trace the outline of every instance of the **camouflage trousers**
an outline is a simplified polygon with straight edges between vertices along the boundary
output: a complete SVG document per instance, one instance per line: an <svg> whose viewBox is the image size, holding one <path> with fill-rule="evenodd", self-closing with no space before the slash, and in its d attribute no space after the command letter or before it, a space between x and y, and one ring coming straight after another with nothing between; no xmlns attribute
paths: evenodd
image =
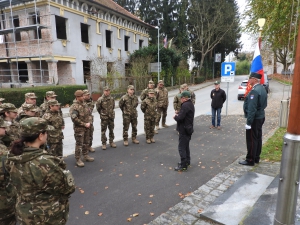
<svg viewBox="0 0 300 225"><path fill-rule="evenodd" d="M107 119L101 119L101 138L102 144L106 144L107 140L106 133L107 127L109 130L109 143L112 143L115 137L114 134L114 120L113 118L109 118Z"/></svg>
<svg viewBox="0 0 300 225"><path fill-rule="evenodd" d="M156 120L155 125L158 126L159 126L159 123L162 116L162 124L165 124L166 123L167 111L167 107L158 107L157 110Z"/></svg>
<svg viewBox="0 0 300 225"><path fill-rule="evenodd" d="M89 128L85 128L81 127L79 128L74 128L74 135L76 143L75 146L75 158L78 160L80 158L81 154L84 156L88 154L90 139L90 130Z"/></svg>
<svg viewBox="0 0 300 225"><path fill-rule="evenodd" d="M90 132L89 130L90 133L89 140L89 147L91 147L93 142L93 137L94 129L93 122L91 122L90 125L90 130L89 128Z"/></svg>
<svg viewBox="0 0 300 225"><path fill-rule="evenodd" d="M49 153L59 157L62 157L63 155L63 143L61 139L60 141L59 141L55 143L51 143L47 142L47 144L49 147L48 151Z"/></svg>
<svg viewBox="0 0 300 225"><path fill-rule="evenodd" d="M0 210L0 225L15 225L16 223L15 213L14 209L14 205L12 205L11 208L7 209Z"/></svg>
<svg viewBox="0 0 300 225"><path fill-rule="evenodd" d="M151 139L154 137L155 120L146 118L144 118L144 127L146 138L146 140Z"/></svg>
<svg viewBox="0 0 300 225"><path fill-rule="evenodd" d="M124 141L127 140L128 140L128 130L131 123L132 129L132 138L136 138L137 134L137 117L133 117L129 115L123 115L123 137Z"/></svg>

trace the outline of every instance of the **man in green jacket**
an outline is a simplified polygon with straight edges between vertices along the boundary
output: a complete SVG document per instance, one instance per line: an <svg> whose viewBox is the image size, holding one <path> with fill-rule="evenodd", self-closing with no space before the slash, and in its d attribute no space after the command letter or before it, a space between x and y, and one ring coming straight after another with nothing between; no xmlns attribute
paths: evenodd
<svg viewBox="0 0 300 225"><path fill-rule="evenodd" d="M245 118L247 119L245 127L246 131L247 157L245 161L240 161L239 164L244 165L250 166L254 166L255 163L259 163L262 145L262 127L264 123L265 119L265 111L264 111L267 106L267 94L265 89L260 83L261 75L257 73L252 72L250 75L249 82L252 87L252 89L248 94L245 99L244 106L243 106Z"/></svg>

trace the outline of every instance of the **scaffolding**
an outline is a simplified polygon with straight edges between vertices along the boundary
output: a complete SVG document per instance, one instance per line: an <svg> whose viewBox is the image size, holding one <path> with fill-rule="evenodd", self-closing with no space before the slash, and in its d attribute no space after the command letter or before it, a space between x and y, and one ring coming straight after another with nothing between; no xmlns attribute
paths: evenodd
<svg viewBox="0 0 300 225"><path fill-rule="evenodd" d="M1 14L0 21L0 81L1 87L17 87L49 84L53 83L50 74L54 74L49 69L45 60L51 60L51 18L49 1L40 1L36 0L32 1L20 0L5 0L0 2L0 10Z"/></svg>

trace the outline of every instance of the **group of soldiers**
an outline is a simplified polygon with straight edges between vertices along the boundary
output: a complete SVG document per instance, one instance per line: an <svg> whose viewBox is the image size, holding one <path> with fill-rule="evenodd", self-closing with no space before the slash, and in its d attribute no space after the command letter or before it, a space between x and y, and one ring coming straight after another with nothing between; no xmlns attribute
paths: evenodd
<svg viewBox="0 0 300 225"><path fill-rule="evenodd" d="M75 148L75 156L77 167L84 167L84 162L93 162L94 158L89 156L89 152L96 152L92 147L94 127L93 124L93 111L95 106L100 115L101 123L101 135L102 149L106 151L107 145L107 139L109 140L109 146L113 148L117 147L114 141L114 137L115 101L110 92L110 87L107 86L103 88L103 95L94 103L88 90L78 90L74 93L75 98L69 110L70 117L73 123L74 135L76 143ZM42 103L39 108L36 104L37 96L33 93L26 93L24 102L18 110L12 103L3 103L4 99L0 97L0 115L9 125L6 130L5 136L0 140L9 148L13 141L19 139L20 121L30 117L40 117L44 119L56 129L48 131L47 144L43 147L50 153L59 157L63 157L63 131L65 125L60 105L56 99L57 96L54 91L48 91L45 96L43 105ZM169 103L168 95L168 91L164 86L163 80L159 80L156 89L153 81L149 81L147 88L143 90L140 96L141 104L141 109L144 114L144 128L146 139L146 143L150 144L155 142L154 135L158 133L160 121L162 127L169 127L166 123L167 111ZM129 125L133 126L131 135L132 143L139 144L137 137L137 118L138 116L137 109L139 102L138 98L135 94L135 90L133 85L127 86L127 93L120 98L119 104L123 117L123 142L124 146L129 146L128 135ZM181 104L180 99L180 93L185 90L189 90L187 84L181 85L179 93L174 98L173 104L175 113L179 112ZM191 91L191 98L193 103L195 103L195 95ZM107 128L109 132L108 139L106 136Z"/></svg>

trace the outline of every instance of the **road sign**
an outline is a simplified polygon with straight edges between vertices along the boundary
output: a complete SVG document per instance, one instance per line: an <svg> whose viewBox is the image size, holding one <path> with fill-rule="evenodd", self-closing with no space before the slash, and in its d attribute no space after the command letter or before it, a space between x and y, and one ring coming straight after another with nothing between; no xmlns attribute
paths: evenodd
<svg viewBox="0 0 300 225"><path fill-rule="evenodd" d="M235 72L235 62L223 62L221 65L221 82L234 82Z"/></svg>
<svg viewBox="0 0 300 225"><path fill-rule="evenodd" d="M151 72L161 72L161 62L157 63L149 63L148 67L148 71Z"/></svg>
<svg viewBox="0 0 300 225"><path fill-rule="evenodd" d="M215 62L221 62L221 53L216 53L215 56Z"/></svg>

